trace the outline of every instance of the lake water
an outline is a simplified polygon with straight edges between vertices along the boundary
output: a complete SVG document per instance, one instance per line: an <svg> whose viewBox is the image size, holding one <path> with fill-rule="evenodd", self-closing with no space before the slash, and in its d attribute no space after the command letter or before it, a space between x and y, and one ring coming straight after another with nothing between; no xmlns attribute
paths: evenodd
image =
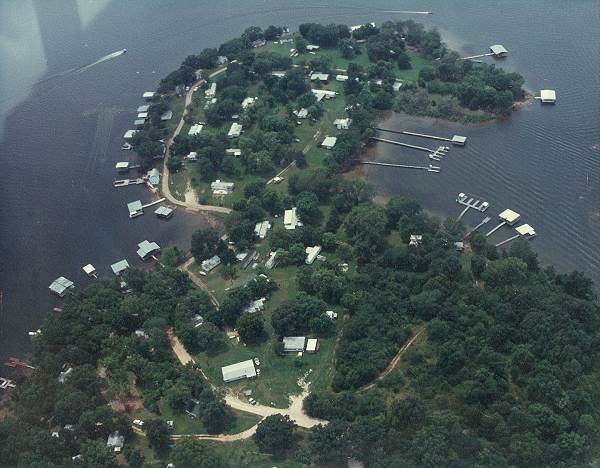
<svg viewBox="0 0 600 468"><path fill-rule="evenodd" d="M124 131L130 128L143 91L154 89L160 78L178 66L185 56L233 37L250 25L286 24L293 27L305 21L357 23L410 18L438 27L449 45L467 54L486 52L489 44L503 43L511 53L502 66L522 72L531 91L548 87L558 90L558 104L542 107L537 101L502 122L470 128L396 116L385 126L445 135L457 133L469 136L468 146L451 150L439 175L369 167L365 172L383 195L409 195L434 212L444 215L457 215L460 207L453 201L459 191L474 192L490 200L492 215L508 206L522 214L524 221L533 225L539 234L532 244L543 259L566 269L576 268L587 272L597 281L600 277L600 258L597 247L600 237L598 164L600 156L600 125L598 1L558 1L549 0L484 2L473 0L416 2L375 0L366 8L358 2L243 1L147 0L4 0L0 5L0 287L3 296L0 320L0 358L28 351L27 330L34 330L57 302L46 288L53 279L64 274L82 287L88 282L80 268L89 261L108 279L110 264L124 257L137 266L136 244L147 237L163 246L176 244L187 248L192 231L210 221L206 217L179 212L170 222L161 222L150 213L131 221L124 205L134 199L150 200L149 192L137 187L113 189L114 163L129 155L119 150ZM379 160L424 162L423 155L379 144ZM82 73L69 72L125 47L129 53L97 65ZM419 9L435 11L433 16L410 16L390 11ZM476 222L478 217L469 213L466 222ZM435 144L421 139L427 147Z"/></svg>

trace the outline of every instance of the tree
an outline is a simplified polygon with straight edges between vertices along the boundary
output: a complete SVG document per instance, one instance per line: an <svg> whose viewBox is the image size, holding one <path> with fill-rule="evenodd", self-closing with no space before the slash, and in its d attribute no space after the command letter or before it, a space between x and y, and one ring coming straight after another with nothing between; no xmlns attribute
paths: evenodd
<svg viewBox="0 0 600 468"><path fill-rule="evenodd" d="M114 456L110 449L106 445L106 440L90 440L84 442L81 447L80 451L86 468L111 468L117 466L114 460Z"/></svg>
<svg viewBox="0 0 600 468"><path fill-rule="evenodd" d="M301 221L306 224L316 224L322 219L322 214L319 208L319 201L316 195L312 192L304 191L299 194L296 199L296 203L297 213Z"/></svg>
<svg viewBox="0 0 600 468"><path fill-rule="evenodd" d="M176 173L180 171L183 167L183 162L180 157L175 156L171 156L167 161L167 165L169 172L174 173Z"/></svg>
<svg viewBox="0 0 600 468"><path fill-rule="evenodd" d="M208 403L202 414L202 421L208 433L215 434L223 433L231 424L234 418L232 411L225 403L223 400L213 400Z"/></svg>
<svg viewBox="0 0 600 468"><path fill-rule="evenodd" d="M351 239L355 250L361 258L366 258L382 250L385 244L385 239L387 220L386 212L384 208L370 204L364 204L353 208L344 224L344 228L346 232Z"/></svg>
<svg viewBox="0 0 600 468"><path fill-rule="evenodd" d="M213 229L210 228L206 229L200 229L194 232L192 236L191 247L191 251L195 258L198 262L211 257L216 253L216 251L220 244L219 233Z"/></svg>
<svg viewBox="0 0 600 468"><path fill-rule="evenodd" d="M150 445L156 452L160 454L165 452L169 446L170 440L169 428L165 422L161 419L152 419L145 421L144 429Z"/></svg>
<svg viewBox="0 0 600 468"><path fill-rule="evenodd" d="M125 450L125 454L129 465L133 468L142 468L145 462L145 458L137 448L133 447L127 447Z"/></svg>
<svg viewBox="0 0 600 468"><path fill-rule="evenodd" d="M253 438L259 449L263 452L280 455L294 446L296 440L295 433L296 424L292 421L288 415L284 416L278 414L276 415L268 416L259 423L255 434Z"/></svg>
<svg viewBox="0 0 600 468"><path fill-rule="evenodd" d="M171 455L172 462L176 468L224 468L231 465L220 457L209 447L205 445L202 441L191 438L185 438L177 443Z"/></svg>
<svg viewBox="0 0 600 468"><path fill-rule="evenodd" d="M266 334L263 322L259 315L255 313L244 313L237 321L236 328L242 341L247 344L254 344L259 342L265 338Z"/></svg>

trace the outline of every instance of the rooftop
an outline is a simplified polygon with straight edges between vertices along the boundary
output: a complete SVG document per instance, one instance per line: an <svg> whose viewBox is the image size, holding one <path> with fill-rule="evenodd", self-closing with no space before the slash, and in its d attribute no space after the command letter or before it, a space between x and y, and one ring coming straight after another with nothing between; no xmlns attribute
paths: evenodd
<svg viewBox="0 0 600 468"><path fill-rule="evenodd" d="M318 340L315 338L309 338L306 343L306 351L309 352L316 352L318 348Z"/></svg>
<svg viewBox="0 0 600 468"><path fill-rule="evenodd" d="M163 206L159 206L154 212L157 216L162 217L166 217L166 218L170 217L173 213L173 209Z"/></svg>
<svg viewBox="0 0 600 468"><path fill-rule="evenodd" d="M156 252L160 251L159 245L155 242L149 242L147 239L138 244L139 249L137 251L138 256L143 259L145 259L149 256Z"/></svg>
<svg viewBox="0 0 600 468"><path fill-rule="evenodd" d="M68 290L74 287L74 283L66 278L62 276L52 282L48 289L62 297L65 295Z"/></svg>
<svg viewBox="0 0 600 468"><path fill-rule="evenodd" d="M524 224L516 228L516 231L521 235L525 237L532 237L536 236L536 233L533 227L528 224Z"/></svg>
<svg viewBox="0 0 600 468"><path fill-rule="evenodd" d="M302 336L298 336L296 337L284 337L282 341L283 341L284 349L285 352L291 352L304 351L305 345L306 337Z"/></svg>
<svg viewBox="0 0 600 468"><path fill-rule="evenodd" d="M222 374L224 382L229 382L237 380L244 378L249 378L257 376L253 360L248 360L222 367Z"/></svg>
<svg viewBox="0 0 600 468"><path fill-rule="evenodd" d="M490 48L491 52L495 55L506 55L508 52L506 48L502 45L498 44L494 45L491 45Z"/></svg>
<svg viewBox="0 0 600 468"><path fill-rule="evenodd" d="M555 90L550 90L546 89L548 90L540 90L540 98L542 102L555 102L556 100L556 94Z"/></svg>
<svg viewBox="0 0 600 468"><path fill-rule="evenodd" d="M111 265L111 268L114 274L118 276L130 266L127 261L128 260L124 259L122 260L117 262Z"/></svg>
<svg viewBox="0 0 600 468"><path fill-rule="evenodd" d="M520 219L520 214L513 211L509 209L505 210L499 214L499 218L505 221L509 224L516 222Z"/></svg>
<svg viewBox="0 0 600 468"><path fill-rule="evenodd" d="M326 136L321 145L323 147L330 149L334 147L337 141L337 138L335 137L330 136Z"/></svg>

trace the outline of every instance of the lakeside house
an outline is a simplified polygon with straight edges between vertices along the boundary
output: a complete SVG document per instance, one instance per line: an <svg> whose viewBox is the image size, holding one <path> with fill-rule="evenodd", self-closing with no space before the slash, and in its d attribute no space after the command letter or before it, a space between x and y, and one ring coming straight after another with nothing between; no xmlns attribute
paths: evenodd
<svg viewBox="0 0 600 468"><path fill-rule="evenodd" d="M184 160L191 162L194 162L198 160L198 156L197 152L191 152L184 156Z"/></svg>
<svg viewBox="0 0 600 468"><path fill-rule="evenodd" d="M211 183L211 188L213 191L213 195L224 195L231 194L234 189L234 182L223 182L218 179Z"/></svg>
<svg viewBox="0 0 600 468"><path fill-rule="evenodd" d="M124 445L124 436L119 433L119 431L115 431L108 436L107 440L107 444L106 444L108 448L113 449L114 452L119 453L121 452Z"/></svg>
<svg viewBox="0 0 600 468"><path fill-rule="evenodd" d="M306 337L302 336L296 336L294 337L283 337L283 351L287 353L290 352L303 352L305 348Z"/></svg>
<svg viewBox="0 0 600 468"><path fill-rule="evenodd" d="M70 280L62 276L53 281L50 285L49 288L52 292L56 294L60 297L64 297L70 289L74 289L74 283Z"/></svg>
<svg viewBox="0 0 600 468"><path fill-rule="evenodd" d="M117 262L111 265L111 269L116 276L120 276L126 269L130 267L129 262L125 259L122 260Z"/></svg>
<svg viewBox="0 0 600 468"><path fill-rule="evenodd" d="M236 138L240 136L243 130L243 126L242 125L237 123L238 122L233 122L228 133L228 138Z"/></svg>
<svg viewBox="0 0 600 468"><path fill-rule="evenodd" d="M338 94L334 91L325 90L319 89L311 89L312 93L314 94L317 99L317 101L321 101L324 99L329 99L333 98Z"/></svg>
<svg viewBox="0 0 600 468"><path fill-rule="evenodd" d="M205 90L205 96L207 99L211 99L215 97L216 96L217 84L216 82L213 82L207 90Z"/></svg>
<svg viewBox="0 0 600 468"><path fill-rule="evenodd" d="M253 301L242 310L243 315L245 313L253 314L261 311L264 310L265 306L266 298L264 297Z"/></svg>
<svg viewBox="0 0 600 468"><path fill-rule="evenodd" d="M305 263L309 265L313 263L321 251L322 247L318 245L311 247L306 247L305 252L307 255L305 261Z"/></svg>
<svg viewBox="0 0 600 468"><path fill-rule="evenodd" d="M160 252L160 246L155 242L149 242L147 239L138 244L138 248L137 253L139 257L143 260L145 260L156 253Z"/></svg>
<svg viewBox="0 0 600 468"><path fill-rule="evenodd" d="M191 126L188 132L189 137L190 136L194 136L200 134L203 128L203 125L199 124L195 124Z"/></svg>
<svg viewBox="0 0 600 468"><path fill-rule="evenodd" d="M290 210L285 210L284 215L284 225L285 229L290 230L294 230L296 227L301 225L296 212L296 207L294 207Z"/></svg>
<svg viewBox="0 0 600 468"><path fill-rule="evenodd" d="M208 273L209 272L218 266L221 262L221 260L219 256L216 255L212 257L201 262L201 268L204 272Z"/></svg>
<svg viewBox="0 0 600 468"><path fill-rule="evenodd" d="M257 375L253 360L248 360L222 367L222 371L223 381L227 383L239 380L245 378L251 378Z"/></svg>
<svg viewBox="0 0 600 468"><path fill-rule="evenodd" d="M308 117L308 111L306 108L302 108L299 110L294 110L293 112L296 117L300 119L304 119Z"/></svg>
<svg viewBox="0 0 600 468"><path fill-rule="evenodd" d="M344 82L348 80L349 78L349 76L347 75L339 74L337 75L336 76L336 81L340 82Z"/></svg>
<svg viewBox="0 0 600 468"><path fill-rule="evenodd" d="M326 136L321 145L323 147L330 150L333 149L337 141L337 138L332 136Z"/></svg>
<svg viewBox="0 0 600 468"><path fill-rule="evenodd" d="M251 43L251 47L254 48L258 48L262 47L266 45L266 43L265 39L257 39Z"/></svg>
<svg viewBox="0 0 600 468"><path fill-rule="evenodd" d="M159 206L154 212L159 218L162 218L167 219L171 217L175 211L171 208L163 206Z"/></svg>
<svg viewBox="0 0 600 468"><path fill-rule="evenodd" d="M333 121L333 125L339 130L346 129L348 129L352 121L350 118L346 118L342 119L338 118Z"/></svg>

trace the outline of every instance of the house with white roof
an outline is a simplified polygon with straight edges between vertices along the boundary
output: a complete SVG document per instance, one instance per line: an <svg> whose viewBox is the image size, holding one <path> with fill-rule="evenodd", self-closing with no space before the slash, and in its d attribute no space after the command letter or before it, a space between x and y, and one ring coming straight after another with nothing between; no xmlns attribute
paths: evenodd
<svg viewBox="0 0 600 468"><path fill-rule="evenodd" d="M321 145L323 147L327 149L333 149L337 141L337 138L332 136L326 136Z"/></svg>
<svg viewBox="0 0 600 468"><path fill-rule="evenodd" d="M239 380L245 378L251 378L257 375L253 360L248 360L222 367L222 371L223 381L227 383Z"/></svg>
<svg viewBox="0 0 600 468"><path fill-rule="evenodd" d="M237 123L238 122L233 122L228 133L228 138L236 138L240 136L242 132L243 127L242 125Z"/></svg>

